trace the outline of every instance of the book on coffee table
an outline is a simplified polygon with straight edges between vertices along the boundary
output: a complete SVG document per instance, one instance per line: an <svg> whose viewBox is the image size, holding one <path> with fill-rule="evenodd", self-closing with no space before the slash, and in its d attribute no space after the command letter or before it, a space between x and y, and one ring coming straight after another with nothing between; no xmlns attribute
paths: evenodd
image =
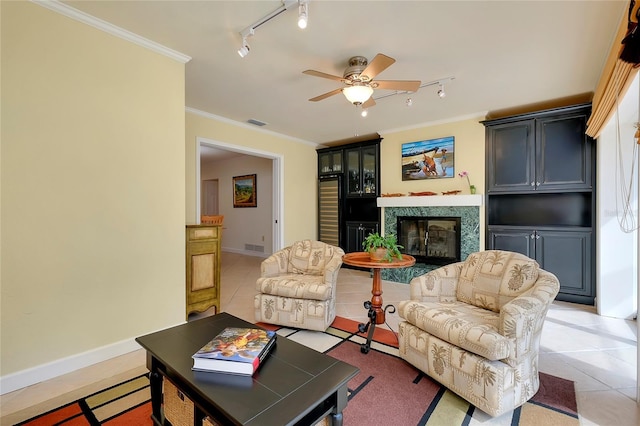
<svg viewBox="0 0 640 426"><path fill-rule="evenodd" d="M192 356L194 363L192 369L199 371L206 371L246 375L253 375L276 342L276 332L257 328L227 327L199 350Z"/></svg>

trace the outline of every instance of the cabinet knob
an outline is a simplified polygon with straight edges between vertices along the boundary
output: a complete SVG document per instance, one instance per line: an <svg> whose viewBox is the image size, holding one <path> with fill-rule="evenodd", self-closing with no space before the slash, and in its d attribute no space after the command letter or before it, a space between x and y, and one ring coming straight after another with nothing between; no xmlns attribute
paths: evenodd
<svg viewBox="0 0 640 426"><path fill-rule="evenodd" d="M532 181L530 184L530 186L535 187L535 182Z"/></svg>
<svg viewBox="0 0 640 426"><path fill-rule="evenodd" d="M536 186L540 186L540 182L536 182Z"/></svg>

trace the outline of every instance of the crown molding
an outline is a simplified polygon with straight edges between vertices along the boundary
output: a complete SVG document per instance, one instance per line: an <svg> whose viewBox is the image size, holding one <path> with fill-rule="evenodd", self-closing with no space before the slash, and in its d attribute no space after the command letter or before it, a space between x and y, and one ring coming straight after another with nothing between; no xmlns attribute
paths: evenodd
<svg viewBox="0 0 640 426"><path fill-rule="evenodd" d="M95 28L138 45L150 50L168 57L184 64L190 61L192 58L188 56L126 30L67 5L57 0L29 0L33 3Z"/></svg>
<svg viewBox="0 0 640 426"><path fill-rule="evenodd" d="M306 140L294 137L284 134L265 129L246 123L237 121L224 117L190 107L185 107L185 111L205 118L214 120L258 132L304 144L317 148L320 144Z"/></svg>

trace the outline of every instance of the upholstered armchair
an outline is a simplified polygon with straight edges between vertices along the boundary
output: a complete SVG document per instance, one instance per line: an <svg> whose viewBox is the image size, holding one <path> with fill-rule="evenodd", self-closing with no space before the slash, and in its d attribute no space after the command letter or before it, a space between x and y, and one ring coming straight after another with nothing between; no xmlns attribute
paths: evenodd
<svg viewBox="0 0 640 426"><path fill-rule="evenodd" d="M336 315L336 283L344 252L341 248L318 241L302 240L273 254L261 263L261 275L256 284L257 294L254 299L255 317L256 321L297 328L325 331L334 320Z"/></svg>
<svg viewBox="0 0 640 426"><path fill-rule="evenodd" d="M399 314L402 320L399 325L399 352L401 357L469 402L492 416L498 416L523 404L537 393L539 387L538 366L538 351L543 324L548 310L559 290L559 283L555 275L540 268L537 262L519 253L491 250L471 254L465 261L448 265L412 279L410 283L410 299L399 303Z"/></svg>

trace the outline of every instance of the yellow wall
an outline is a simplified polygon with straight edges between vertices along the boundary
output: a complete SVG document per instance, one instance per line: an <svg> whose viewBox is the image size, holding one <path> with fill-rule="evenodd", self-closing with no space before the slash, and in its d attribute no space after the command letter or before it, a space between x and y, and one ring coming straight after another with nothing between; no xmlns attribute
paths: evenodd
<svg viewBox="0 0 640 426"><path fill-rule="evenodd" d="M447 191L462 190L461 194L469 194L469 188L466 178L459 178L458 173L462 171L467 171L471 182L476 188L478 194L485 194L485 127L479 122L485 117L480 117L473 119L468 119L380 135L384 138L381 145L381 193L402 193L431 191L440 194ZM414 181L402 181L401 156L401 146L404 143L444 137L455 136L455 177ZM480 207L480 248L484 247L484 238L485 220L484 207Z"/></svg>
<svg viewBox="0 0 640 426"><path fill-rule="evenodd" d="M184 141L184 64L120 39L29 2L1 2L2 71L1 188L1 376L111 344L184 321L184 202L185 198Z"/></svg>
<svg viewBox="0 0 640 426"><path fill-rule="evenodd" d="M283 246L287 246L299 239L317 239L317 198L316 194L317 180L317 163L315 147L309 144L231 124L192 113L186 113L186 215L187 223L196 223L197 216L196 209L196 138L200 137L241 147L282 156L284 179L283 185L284 191L282 195L284 204L282 225L284 232Z"/></svg>

